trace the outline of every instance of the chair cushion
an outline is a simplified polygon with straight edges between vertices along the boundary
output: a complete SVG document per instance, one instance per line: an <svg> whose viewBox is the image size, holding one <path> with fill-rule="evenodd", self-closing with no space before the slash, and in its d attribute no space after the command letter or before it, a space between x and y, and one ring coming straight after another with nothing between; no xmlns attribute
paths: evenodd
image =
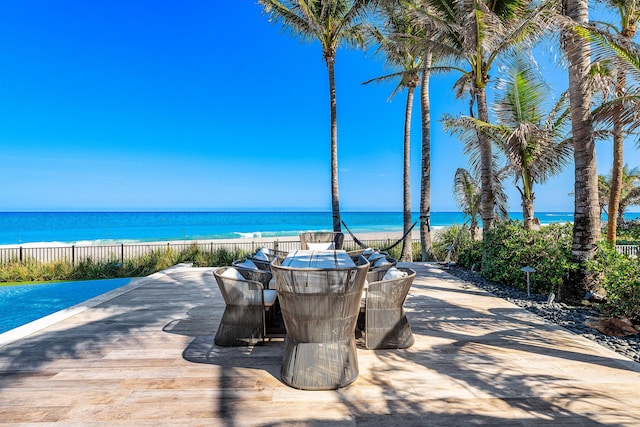
<svg viewBox="0 0 640 427"><path fill-rule="evenodd" d="M369 256L376 252L375 251L374 249L369 247L369 248L364 249L363 254L365 257L368 256Z"/></svg>
<svg viewBox="0 0 640 427"><path fill-rule="evenodd" d="M374 267L379 267L387 265L391 265L393 263L389 262L386 258L380 258L374 262Z"/></svg>
<svg viewBox="0 0 640 427"><path fill-rule="evenodd" d="M272 277L269 282L268 284L268 288L271 289L275 289L275 278Z"/></svg>
<svg viewBox="0 0 640 427"><path fill-rule="evenodd" d="M240 267L248 269L256 270L260 269L256 266L256 264L252 262L253 261L247 259L241 263L236 264L237 267Z"/></svg>
<svg viewBox="0 0 640 427"><path fill-rule="evenodd" d="M221 276L238 280L246 280L240 273L238 270L232 267L228 267L221 275Z"/></svg>
<svg viewBox="0 0 640 427"><path fill-rule="evenodd" d="M391 267L384 275L382 280L390 280L405 277L407 276L407 273L400 270L394 267Z"/></svg>
<svg viewBox="0 0 640 427"><path fill-rule="evenodd" d="M270 307L274 305L276 300L277 294L276 290L267 289L263 291L263 295L264 303L265 307Z"/></svg>
<svg viewBox="0 0 640 427"><path fill-rule="evenodd" d="M382 258L382 259L386 258L385 255L378 253L372 253L368 258L368 259L370 263L374 263L377 260Z"/></svg>
<svg viewBox="0 0 640 427"><path fill-rule="evenodd" d="M331 250L335 249L334 243L332 242L327 242L323 243L308 243L307 245L309 250Z"/></svg>
<svg viewBox="0 0 640 427"><path fill-rule="evenodd" d="M267 255L261 250L263 249L259 249L254 255L253 257L256 259L265 261L269 261L269 259Z"/></svg>

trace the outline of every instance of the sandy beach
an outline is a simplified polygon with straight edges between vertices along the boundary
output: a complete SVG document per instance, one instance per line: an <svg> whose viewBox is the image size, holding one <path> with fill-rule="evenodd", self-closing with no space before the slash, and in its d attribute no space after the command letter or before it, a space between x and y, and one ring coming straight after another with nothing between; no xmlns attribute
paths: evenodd
<svg viewBox="0 0 640 427"><path fill-rule="evenodd" d="M141 242L136 244L147 244L152 245L169 243L174 244L205 243L224 244L262 243L269 244L276 241L285 242L299 241L299 235L292 235L290 236L281 236L277 238L269 237L248 237L225 239L188 240L154 241L156 242ZM378 232L354 233L357 239L362 240L390 240L395 241L401 238L403 234L400 230L397 232ZM411 234L413 239L420 239L419 229L414 228ZM352 239L349 233L343 230L345 237L345 241L351 241ZM436 230L432 229L432 233Z"/></svg>

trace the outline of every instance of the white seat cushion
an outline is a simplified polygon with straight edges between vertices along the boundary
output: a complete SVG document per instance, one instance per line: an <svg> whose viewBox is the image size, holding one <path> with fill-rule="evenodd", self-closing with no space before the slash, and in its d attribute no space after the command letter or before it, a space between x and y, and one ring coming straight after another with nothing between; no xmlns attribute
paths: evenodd
<svg viewBox="0 0 640 427"><path fill-rule="evenodd" d="M255 263L254 263L250 260L246 260L243 262L235 265L238 267L246 268L247 269L258 270L258 268Z"/></svg>
<svg viewBox="0 0 640 427"><path fill-rule="evenodd" d="M246 280L240 273L239 271L232 267L228 267L220 276L225 277L240 280Z"/></svg>
<svg viewBox="0 0 640 427"><path fill-rule="evenodd" d="M368 258L368 259L370 263L374 263L377 260L382 258L383 260L385 257L386 256L379 253L372 253Z"/></svg>
<svg viewBox="0 0 640 427"><path fill-rule="evenodd" d="M264 304L266 308L273 306L275 303L277 295L277 293L275 290L267 289L263 291L263 294Z"/></svg>
<svg viewBox="0 0 640 427"><path fill-rule="evenodd" d="M375 251L373 248L366 248L365 250L364 248L363 255L366 256L364 257L369 256L376 252Z"/></svg>
<svg viewBox="0 0 640 427"><path fill-rule="evenodd" d="M253 257L256 259L265 261L269 261L269 259L267 255L260 250L258 250L254 255Z"/></svg>
<svg viewBox="0 0 640 427"><path fill-rule="evenodd" d="M267 247L262 247L257 251L267 255L272 255L272 251Z"/></svg>
<svg viewBox="0 0 640 427"><path fill-rule="evenodd" d="M268 284L268 288L271 289L275 289L275 278L272 277L269 282Z"/></svg>
<svg viewBox="0 0 640 427"><path fill-rule="evenodd" d="M331 250L335 249L334 243L332 242L329 242L325 243L308 243L307 245L309 250Z"/></svg>
<svg viewBox="0 0 640 427"><path fill-rule="evenodd" d="M407 273L400 270L394 267L391 267L384 275L382 280L388 280L400 278L408 276L407 275Z"/></svg>
<svg viewBox="0 0 640 427"><path fill-rule="evenodd" d="M379 267L387 265L391 265L393 263L389 262L386 258L381 258L374 262L374 267Z"/></svg>

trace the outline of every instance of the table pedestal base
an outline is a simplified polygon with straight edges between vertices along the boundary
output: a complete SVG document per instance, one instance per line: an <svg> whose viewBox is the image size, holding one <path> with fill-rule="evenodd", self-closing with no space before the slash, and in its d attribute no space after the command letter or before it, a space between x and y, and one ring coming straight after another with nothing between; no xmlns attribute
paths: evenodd
<svg viewBox="0 0 640 427"><path fill-rule="evenodd" d="M284 356L281 374L284 383L294 388L310 390L325 390L336 389L347 386L356 380L359 374L355 340L354 338L334 342L314 343L298 342L287 335L285 341Z"/></svg>

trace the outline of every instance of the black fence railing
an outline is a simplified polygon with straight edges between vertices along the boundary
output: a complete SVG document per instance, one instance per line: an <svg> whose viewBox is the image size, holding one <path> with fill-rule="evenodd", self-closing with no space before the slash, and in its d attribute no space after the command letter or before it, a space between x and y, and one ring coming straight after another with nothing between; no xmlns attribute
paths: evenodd
<svg viewBox="0 0 640 427"><path fill-rule="evenodd" d="M224 242L206 241L157 243L151 244L126 244L79 246L75 245L56 247L37 247L25 246L6 248L0 248L0 264L19 261L23 262L34 261L46 263L60 261L75 264L89 260L96 262L121 262L143 256L152 252L167 249L172 249L176 251L181 251L189 249L195 246L200 250L207 252L214 252L221 249L251 253L264 246L281 251L289 251L301 248L298 240L279 241ZM362 240L366 246L381 248L391 246L396 241L391 239ZM345 238L344 249L349 250L359 249L357 245L351 239Z"/></svg>

